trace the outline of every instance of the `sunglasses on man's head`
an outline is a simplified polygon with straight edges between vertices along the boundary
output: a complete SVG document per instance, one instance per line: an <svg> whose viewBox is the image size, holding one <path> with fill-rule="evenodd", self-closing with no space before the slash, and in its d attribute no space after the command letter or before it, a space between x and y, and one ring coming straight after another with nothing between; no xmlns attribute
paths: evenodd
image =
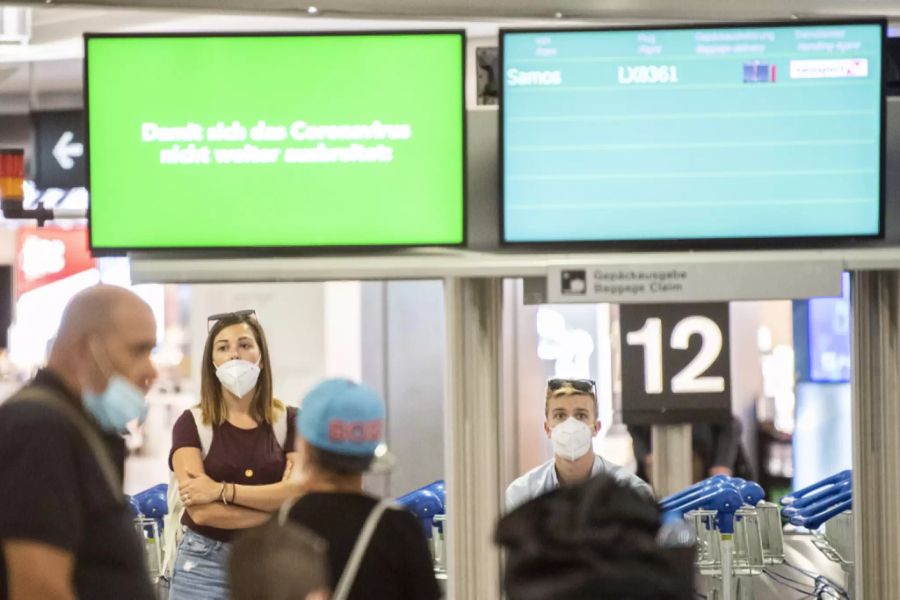
<svg viewBox="0 0 900 600"><path fill-rule="evenodd" d="M208 317L208 333L214 324L219 321L226 318L230 318L243 319L251 317L255 320L258 318L254 309L244 310L215 314Z"/></svg>
<svg viewBox="0 0 900 600"><path fill-rule="evenodd" d="M584 393L595 394L596 386L595 380L587 379L552 378L547 381L547 386L550 391L556 391L564 387L570 387L580 392Z"/></svg>

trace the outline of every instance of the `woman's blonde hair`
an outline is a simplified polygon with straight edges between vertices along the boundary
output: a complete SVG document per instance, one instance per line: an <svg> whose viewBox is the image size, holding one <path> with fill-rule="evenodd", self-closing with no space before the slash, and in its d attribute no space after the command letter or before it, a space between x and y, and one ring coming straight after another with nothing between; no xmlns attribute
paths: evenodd
<svg viewBox="0 0 900 600"><path fill-rule="evenodd" d="M221 384L216 376L216 368L213 363L212 354L215 338L222 330L233 325L245 323L252 331L260 351L260 367L261 371L250 407L250 414L260 423L273 423L276 411L286 410L284 404L273 397L273 390L271 365L268 347L263 329L254 315L242 314L229 314L217 320L209 331L203 354L201 370L201 398L200 405L204 423L218 426L225 422L228 416Z"/></svg>

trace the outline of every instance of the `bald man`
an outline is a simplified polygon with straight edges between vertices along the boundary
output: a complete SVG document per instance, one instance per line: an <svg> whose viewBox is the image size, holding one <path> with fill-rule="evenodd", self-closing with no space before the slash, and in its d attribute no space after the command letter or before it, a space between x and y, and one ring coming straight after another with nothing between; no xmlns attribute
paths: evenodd
<svg viewBox="0 0 900 600"><path fill-rule="evenodd" d="M130 291L112 286L97 286L77 294L67 306L46 367L38 372L34 379L0 407L0 599L109 599L150 600L154 597L144 564L142 544L131 523L131 514L122 494L125 448L122 436L128 422L143 416L144 396L157 374L149 357L155 341L155 321L149 306Z"/></svg>

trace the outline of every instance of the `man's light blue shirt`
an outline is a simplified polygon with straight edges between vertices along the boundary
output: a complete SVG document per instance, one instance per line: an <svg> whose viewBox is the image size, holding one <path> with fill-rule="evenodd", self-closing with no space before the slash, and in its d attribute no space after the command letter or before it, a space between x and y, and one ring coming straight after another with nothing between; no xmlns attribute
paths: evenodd
<svg viewBox="0 0 900 600"><path fill-rule="evenodd" d="M510 511L530 500L555 489L560 486L557 472L555 466L555 457L547 462L529 471L512 482L506 490L506 510ZM649 498L653 498L653 492L648 484L622 467L608 461L595 454L591 472L591 477L604 473Z"/></svg>

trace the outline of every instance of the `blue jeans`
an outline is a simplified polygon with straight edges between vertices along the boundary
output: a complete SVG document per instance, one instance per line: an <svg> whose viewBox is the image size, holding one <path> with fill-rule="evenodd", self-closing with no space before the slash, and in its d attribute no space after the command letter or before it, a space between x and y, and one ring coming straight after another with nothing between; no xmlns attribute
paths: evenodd
<svg viewBox="0 0 900 600"><path fill-rule="evenodd" d="M230 544L208 538L188 529L181 540L176 557L169 594L169 600L227 600L229 595L227 569L230 550Z"/></svg>

